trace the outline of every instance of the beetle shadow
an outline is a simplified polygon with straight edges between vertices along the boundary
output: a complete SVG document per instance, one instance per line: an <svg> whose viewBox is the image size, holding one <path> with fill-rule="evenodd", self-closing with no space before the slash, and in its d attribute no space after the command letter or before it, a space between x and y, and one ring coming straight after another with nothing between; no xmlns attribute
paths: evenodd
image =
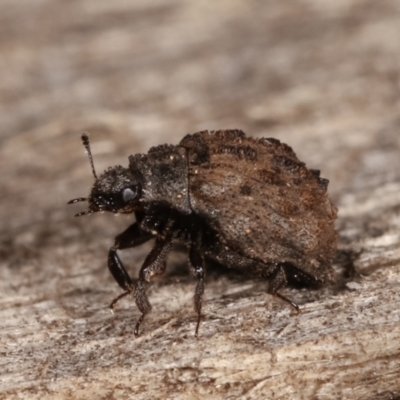
<svg viewBox="0 0 400 400"><path fill-rule="evenodd" d="M309 297L312 298L322 289L333 294L337 294L353 290L346 284L352 281L358 281L363 278L357 269L357 262L362 251L358 249L341 248L343 249L338 249L333 263L334 279L324 287L291 280L284 291L294 289L302 292L304 299ZM233 297L237 299L247 297L251 294L260 293L265 293L268 291L269 279L249 274L248 270L242 270L229 268L213 260L206 259L205 263L206 267L206 283L207 287L211 282L219 281L219 284L225 287L236 286L235 293L229 293L228 297L231 301ZM174 283L193 285L195 279L189 270L187 256L187 249L184 245L176 244L170 255L167 270L162 279L156 279L156 286L165 286ZM221 302L225 296L221 294ZM239 286L243 286L242 290Z"/></svg>

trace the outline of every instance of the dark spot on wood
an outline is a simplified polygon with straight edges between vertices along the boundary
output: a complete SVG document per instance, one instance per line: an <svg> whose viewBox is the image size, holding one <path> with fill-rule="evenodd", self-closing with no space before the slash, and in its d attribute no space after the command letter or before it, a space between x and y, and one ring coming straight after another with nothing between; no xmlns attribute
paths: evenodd
<svg viewBox="0 0 400 400"><path fill-rule="evenodd" d="M247 196L250 196L251 195L252 191L251 187L249 185L245 184L240 187L240 194Z"/></svg>

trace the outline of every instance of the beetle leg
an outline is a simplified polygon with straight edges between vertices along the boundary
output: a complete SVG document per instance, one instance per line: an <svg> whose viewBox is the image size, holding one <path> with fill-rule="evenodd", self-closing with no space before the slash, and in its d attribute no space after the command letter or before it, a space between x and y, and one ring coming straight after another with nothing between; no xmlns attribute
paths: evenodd
<svg viewBox="0 0 400 400"><path fill-rule="evenodd" d="M158 238L155 245L146 258L139 274L139 279L136 284L134 296L136 304L142 314L136 324L134 332L135 336L138 336L139 332L139 328L146 314L151 310L151 306L149 302L145 291L146 287L146 283L150 282L151 277L155 275L161 274L165 271L166 265L166 258L172 247L172 237L167 235L167 238Z"/></svg>
<svg viewBox="0 0 400 400"><path fill-rule="evenodd" d="M272 277L270 279L269 284L268 293L276 296L290 304L294 308L299 312L300 310L298 305L289 299L277 292L283 287L287 286L287 279L284 266L285 265L277 263L276 268L273 273Z"/></svg>
<svg viewBox="0 0 400 400"><path fill-rule="evenodd" d="M139 224L136 222L129 226L125 231L120 234L116 236L114 245L117 249L121 250L123 249L135 247L146 242L155 236L154 235L142 229Z"/></svg>
<svg viewBox="0 0 400 400"><path fill-rule="evenodd" d="M117 301L133 292L134 286L132 281L117 253L117 250L124 249L137 246L151 239L153 235L140 229L138 223L135 223L130 226L122 233L115 238L114 246L110 248L108 256L108 267L112 275L121 288L124 289L124 293L115 298L110 305L110 309L113 310Z"/></svg>
<svg viewBox="0 0 400 400"><path fill-rule="evenodd" d="M189 262L189 266L193 276L198 279L197 285L195 290L194 299L194 307L197 314L198 315L196 328L195 331L195 335L197 338L201 319L202 302L204 290L204 280L205 272L204 263L204 259L202 255L196 247L192 245L189 250L189 254L188 256Z"/></svg>

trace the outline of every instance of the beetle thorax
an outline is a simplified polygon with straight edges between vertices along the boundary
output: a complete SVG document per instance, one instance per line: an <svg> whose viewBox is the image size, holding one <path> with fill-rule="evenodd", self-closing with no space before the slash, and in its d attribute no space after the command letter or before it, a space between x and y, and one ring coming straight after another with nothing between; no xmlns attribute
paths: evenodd
<svg viewBox="0 0 400 400"><path fill-rule="evenodd" d="M130 170L133 175L138 177L142 190L140 202L145 206L151 204L156 204L160 203L169 208L174 209L181 213L186 215L191 213L188 189L188 166L186 149L178 146L159 146L151 149L147 154L137 154L129 157Z"/></svg>

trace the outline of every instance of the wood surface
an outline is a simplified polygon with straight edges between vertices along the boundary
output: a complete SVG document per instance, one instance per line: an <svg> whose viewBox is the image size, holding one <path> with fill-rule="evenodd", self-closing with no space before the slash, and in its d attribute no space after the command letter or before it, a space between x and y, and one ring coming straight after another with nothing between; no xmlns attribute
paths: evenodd
<svg viewBox="0 0 400 400"><path fill-rule="evenodd" d="M0 390L1 399L399 399L400 389L400 8L397 0L324 0L247 1L117 0L112 1L0 0L0 10ZM155 281L148 295L154 309L143 324L141 337L134 338L133 329L139 313L132 299L125 298L112 316L107 305L121 292L107 270L106 257L114 237L132 222L131 216L96 215L79 218L72 217L86 205L66 206L67 200L87 195L94 178L79 138L82 131L90 131L97 172L116 164L127 165L129 154L147 151L152 144L177 143L189 131L236 128L256 137L275 137L291 145L300 158L330 181L329 192L339 211L340 246L335 264L337 283L319 291L287 289L282 292L301 306L300 315L266 292L268 284L231 271L209 269L199 339L194 338L196 317L191 304L195 283L187 272L185 254L179 249L170 256L167 274ZM135 277L151 244L120 254Z"/></svg>

